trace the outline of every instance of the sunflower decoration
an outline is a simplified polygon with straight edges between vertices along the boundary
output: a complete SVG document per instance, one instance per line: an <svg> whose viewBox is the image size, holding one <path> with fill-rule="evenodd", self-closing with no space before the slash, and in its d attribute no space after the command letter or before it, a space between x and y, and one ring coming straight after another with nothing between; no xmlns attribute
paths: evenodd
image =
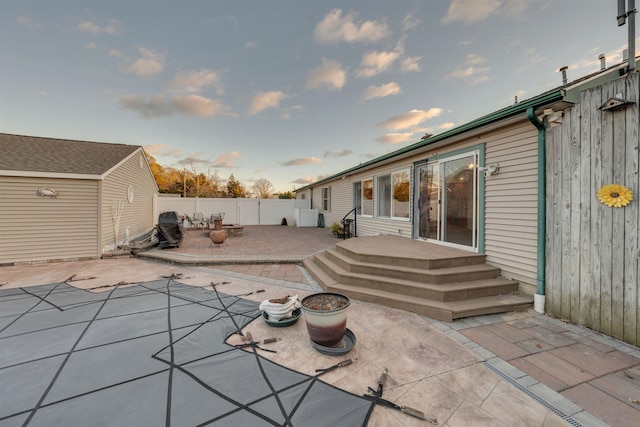
<svg viewBox="0 0 640 427"><path fill-rule="evenodd" d="M633 192L624 186L619 184L608 184L610 185L605 185L598 190L597 196L600 202L610 207L614 207L619 208L628 205L633 199Z"/></svg>

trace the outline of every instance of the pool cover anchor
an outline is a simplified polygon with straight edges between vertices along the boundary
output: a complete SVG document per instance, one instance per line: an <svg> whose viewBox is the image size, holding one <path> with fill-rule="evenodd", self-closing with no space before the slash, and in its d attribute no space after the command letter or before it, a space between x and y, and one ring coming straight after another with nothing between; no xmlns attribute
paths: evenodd
<svg viewBox="0 0 640 427"><path fill-rule="evenodd" d="M434 425L438 425L438 422L436 418L428 417L421 411L408 407L396 404L388 400L382 398L383 388L388 375L388 371L385 367L378 381L378 386L376 390L370 387L368 387L369 394L363 394L364 398L382 406L394 409L419 419L428 421Z"/></svg>
<svg viewBox="0 0 640 427"><path fill-rule="evenodd" d="M354 362L358 360L356 359L347 359L327 368L320 368L315 370L316 374L316 376L319 376L326 373L334 370L338 368L344 367L350 365Z"/></svg>

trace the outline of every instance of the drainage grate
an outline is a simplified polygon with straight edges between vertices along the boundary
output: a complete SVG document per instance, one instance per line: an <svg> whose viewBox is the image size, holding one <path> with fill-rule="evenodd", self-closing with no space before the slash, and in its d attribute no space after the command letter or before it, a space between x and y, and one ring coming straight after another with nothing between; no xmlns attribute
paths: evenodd
<svg viewBox="0 0 640 427"><path fill-rule="evenodd" d="M560 417L574 427L586 427L571 416L569 416L559 409L516 381L510 376L488 362L485 361L481 363L494 372L508 382L526 394L552 412Z"/></svg>

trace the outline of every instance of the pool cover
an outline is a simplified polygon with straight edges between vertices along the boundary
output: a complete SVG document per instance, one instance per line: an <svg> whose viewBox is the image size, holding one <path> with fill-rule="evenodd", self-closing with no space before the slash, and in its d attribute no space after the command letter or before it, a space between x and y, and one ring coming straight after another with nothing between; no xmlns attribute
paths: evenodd
<svg viewBox="0 0 640 427"><path fill-rule="evenodd" d="M0 291L0 426L243 426L365 426L372 410L371 402L327 384L318 379L289 369L263 358L250 346L248 351L224 343L227 338L260 315L257 303L203 288L186 285L171 279L163 279L128 287L116 287L109 291L94 293L60 283Z"/></svg>

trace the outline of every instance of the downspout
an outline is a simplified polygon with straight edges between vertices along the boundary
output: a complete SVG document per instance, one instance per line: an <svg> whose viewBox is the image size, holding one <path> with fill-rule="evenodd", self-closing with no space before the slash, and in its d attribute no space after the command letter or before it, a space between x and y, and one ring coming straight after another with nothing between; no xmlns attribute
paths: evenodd
<svg viewBox="0 0 640 427"><path fill-rule="evenodd" d="M546 143L546 133L547 117L545 116L542 121L536 116L532 107L529 107L526 111L526 115L529 120L538 130L538 163L537 167L538 177L537 224L537 280L536 293L534 296L534 311L541 313L545 313L545 280L546 258Z"/></svg>

